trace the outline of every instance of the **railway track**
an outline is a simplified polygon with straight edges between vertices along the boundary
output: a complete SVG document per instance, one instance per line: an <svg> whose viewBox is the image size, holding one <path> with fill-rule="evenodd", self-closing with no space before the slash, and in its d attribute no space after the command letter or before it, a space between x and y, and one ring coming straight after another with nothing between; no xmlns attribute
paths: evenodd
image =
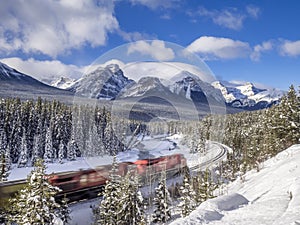
<svg viewBox="0 0 300 225"><path fill-rule="evenodd" d="M197 171L202 169L206 169L209 166L217 162L225 157L226 153L227 153L227 149L222 145L216 142L212 142L212 144L217 145L219 149L219 151L217 155L213 158L202 163L200 163L200 164L189 168L191 172L192 171Z"/></svg>

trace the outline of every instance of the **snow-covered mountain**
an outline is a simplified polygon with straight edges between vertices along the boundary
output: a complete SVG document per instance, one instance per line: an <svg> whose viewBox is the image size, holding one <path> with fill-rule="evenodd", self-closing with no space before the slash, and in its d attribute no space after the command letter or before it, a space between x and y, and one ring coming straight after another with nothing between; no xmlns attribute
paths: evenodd
<svg viewBox="0 0 300 225"><path fill-rule="evenodd" d="M87 74L78 80L66 90L68 90L75 92L77 96L78 95L91 98L104 99L111 100L115 98L121 91L123 89L128 85L133 82L133 81L124 76L123 72L117 64L112 64L105 67L99 67L93 71Z"/></svg>
<svg viewBox="0 0 300 225"><path fill-rule="evenodd" d="M51 83L50 85L57 88L63 89L67 89L73 85L76 81L76 79L72 79L67 77L60 77L60 78L52 82Z"/></svg>
<svg viewBox="0 0 300 225"><path fill-rule="evenodd" d="M41 85L46 85L33 78L14 69L10 67L5 64L0 62L0 79L1 83L7 82L12 83L24 84Z"/></svg>
<svg viewBox="0 0 300 225"><path fill-rule="evenodd" d="M208 83L201 80L198 76L191 73L187 71L182 71L173 77L171 80L172 83L169 85L169 89L174 93L185 96L188 99L195 101L208 101L212 99L215 101L219 102L223 102L225 101L220 91L215 89L213 86Z"/></svg>
<svg viewBox="0 0 300 225"><path fill-rule="evenodd" d="M244 84L235 84L227 82L216 81L211 84L216 88L220 90L227 104L231 106L239 108L256 109L268 107L278 102L281 97L286 93L280 90L274 89L260 89L254 86L254 84L247 82Z"/></svg>
<svg viewBox="0 0 300 225"><path fill-rule="evenodd" d="M208 83L202 81L198 76L186 71L182 71L177 74L170 80L160 79L156 77L145 77L141 78L138 82L133 84L128 88L124 92L120 97L122 98L135 97L142 97L153 96L157 97L166 98L172 101L176 101L185 102L191 101L197 104L199 103L207 105L211 103L215 104L218 103L224 103L225 101L220 91L216 89Z"/></svg>
<svg viewBox="0 0 300 225"><path fill-rule="evenodd" d="M59 98L65 101L71 101L73 93L50 86L39 81L30 76L20 72L10 67L5 64L0 62L0 97L18 97L22 99L30 99L40 97L42 97L50 100Z"/></svg>
<svg viewBox="0 0 300 225"><path fill-rule="evenodd" d="M159 78L153 77L142 77L137 83L133 83L131 86L127 88L121 96L121 98L132 97L151 96L151 95L158 96L166 94L171 94L170 90L164 86L161 82Z"/></svg>

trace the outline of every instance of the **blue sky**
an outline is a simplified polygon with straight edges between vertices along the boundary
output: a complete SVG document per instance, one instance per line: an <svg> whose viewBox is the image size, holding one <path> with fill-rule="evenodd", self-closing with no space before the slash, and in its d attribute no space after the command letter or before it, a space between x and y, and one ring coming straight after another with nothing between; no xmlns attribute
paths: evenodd
<svg viewBox="0 0 300 225"><path fill-rule="evenodd" d="M197 55L205 61L217 78L229 81L234 80L248 81L287 90L290 84L300 85L300 2L296 0L283 1L259 0L255 1L217 0L163 0L118 0L114 1L106 0L93 1L81 0L33 0L25 1L19 0L5 1L1 0L0 5L0 60L9 65L40 79L51 79L61 75L78 76L83 69L104 53L121 45L133 42L140 41L134 52L143 55L148 54L161 60L171 61L175 60L164 42L171 42L179 45ZM156 39L161 42L149 42L142 41Z"/></svg>

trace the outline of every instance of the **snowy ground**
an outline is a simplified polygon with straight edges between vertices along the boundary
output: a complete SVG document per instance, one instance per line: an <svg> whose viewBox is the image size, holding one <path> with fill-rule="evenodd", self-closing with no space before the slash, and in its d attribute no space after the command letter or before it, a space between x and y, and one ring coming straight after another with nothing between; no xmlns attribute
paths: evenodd
<svg viewBox="0 0 300 225"><path fill-rule="evenodd" d="M226 225L251 225L255 224L260 225L300 225L300 145L295 145L280 153L275 157L265 162L260 172L252 171L248 172L245 177L245 181L237 180L227 186L227 195L216 198L203 203L188 217L184 219L179 219L172 223L172 225L193 224Z"/></svg>

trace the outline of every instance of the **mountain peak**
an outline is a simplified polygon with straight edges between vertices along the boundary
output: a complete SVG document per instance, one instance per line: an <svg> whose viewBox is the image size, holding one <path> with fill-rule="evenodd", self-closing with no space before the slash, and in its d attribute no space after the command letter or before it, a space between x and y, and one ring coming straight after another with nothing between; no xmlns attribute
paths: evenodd
<svg viewBox="0 0 300 225"><path fill-rule="evenodd" d="M254 109L263 108L267 107L279 101L279 99L283 96L284 92L279 90L271 89L263 89L257 88L254 84L250 82L240 83L239 84L216 81L211 84L216 88L220 90L224 97L226 101L226 103L234 107Z"/></svg>
<svg viewBox="0 0 300 225"><path fill-rule="evenodd" d="M94 70L78 80L72 85L68 89L82 96L93 98L111 100L115 98L122 90L125 87L133 81L125 77L122 71L117 64L110 64L104 67L100 66Z"/></svg>
<svg viewBox="0 0 300 225"><path fill-rule="evenodd" d="M74 79L73 79L66 77L60 77L60 78L52 82L51 81L51 86L56 87L62 89L66 89L73 85L74 84L76 80Z"/></svg>
<svg viewBox="0 0 300 225"><path fill-rule="evenodd" d="M120 68L118 64L110 64L105 67L105 68L110 70L112 73L117 74L120 70Z"/></svg>

